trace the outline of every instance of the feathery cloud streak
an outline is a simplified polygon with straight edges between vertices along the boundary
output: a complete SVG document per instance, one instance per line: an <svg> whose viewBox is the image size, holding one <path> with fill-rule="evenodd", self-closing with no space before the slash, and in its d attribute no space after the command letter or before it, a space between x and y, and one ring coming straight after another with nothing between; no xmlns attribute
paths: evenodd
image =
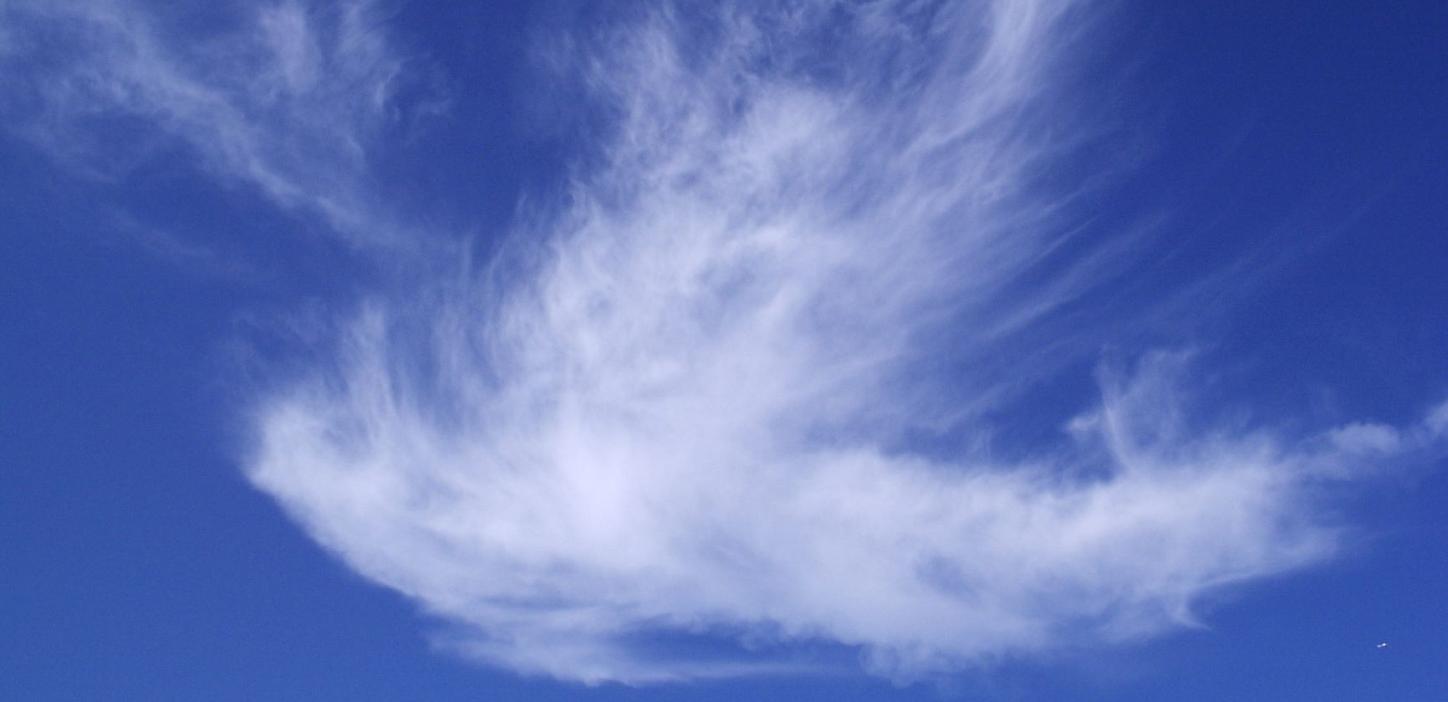
<svg viewBox="0 0 1448 702"><path fill-rule="evenodd" d="M428 307L372 306L340 349L340 369L265 400L250 476L355 569L464 627L462 647L502 666L569 679L648 682L769 669L770 663L689 659L641 646L654 632L735 638L755 646L813 639L860 647L871 670L904 678L963 668L991 656L1140 636L1191 620L1192 601L1212 588L1297 567L1333 553L1336 531L1315 516L1310 489L1382 454L1389 428L1351 427L1302 443L1259 431L1215 432L1170 421L1181 402L1179 358L1152 354L1125 380L1106 382L1101 407L1070 424L1075 436L1029 463L999 464L971 454L935 458L908 449L910 431L947 424L969 435L970 417L1051 368L1049 351L1090 338L1051 314L1110 276L1123 257L1107 243L1041 273L1052 252L1069 247L1071 188L1050 178L1091 130L1061 115L1067 89L1057 81L1089 17L1070 3L1002 2L974 6L800 4L769 12L732 6L705 20L663 10L545 54L610 116L610 132L558 212L517 235L516 247L543 242Z"/></svg>
<svg viewBox="0 0 1448 702"><path fill-rule="evenodd" d="M1070 69L1088 43L1092 7L1025 0L989 3L728 5L703 17L678 9L641 14L601 32L560 37L540 51L574 102L582 95L606 125L557 208L521 224L488 270L368 306L335 350L338 361L258 399L248 476L350 566L457 626L451 642L498 665L571 680L654 682L789 668L791 643L820 641L860 648L869 669L902 679L955 670L993 658L1149 635L1192 620L1192 604L1210 589L1303 566L1333 553L1338 530L1318 516L1319 487L1355 476L1363 466L1440 442L1448 428L1443 407L1413 428L1353 424L1300 440L1261 429L1216 429L1191 419L1185 358L1149 352L1131 372L1102 378L1102 400L1032 458L1004 461L974 450L925 451L911 440L948 427L955 437L986 434L981 415L1005 410L1016 391L1099 347L1121 310L1078 308L1131 261L1127 234L1084 242L1075 203L1086 183L1064 182L1099 128L1072 115ZM56 81L35 85L37 138L58 149L92 111L138 116L191 146L219 176L251 182L280 206L313 210L350 238L428 248L377 227L389 214L368 195L368 154L384 136L404 63L357 3L331 15L286 2L264 10L246 32L203 52L182 52L117 5L13 3L5 13L78 36L79 56L57 58ZM740 656L691 656L650 645L652 637L682 635L741 642Z"/></svg>
<svg viewBox="0 0 1448 702"><path fill-rule="evenodd" d="M319 216L346 241L362 248L399 248L393 214L376 206L368 170L382 137L439 105L437 98L413 95L426 76L391 44L379 27L385 16L369 1L359 0L314 7L291 0L256 9L219 4L209 10L160 18L132 4L100 0L58 3L11 0L0 6L0 19L15 29L3 37L0 60L8 75L0 81L0 111L9 127L69 164L103 178L118 178L172 141L192 149L210 173L226 182L247 184L281 207ZM241 28L206 32L207 22ZM199 31L208 38L196 42L189 34Z"/></svg>

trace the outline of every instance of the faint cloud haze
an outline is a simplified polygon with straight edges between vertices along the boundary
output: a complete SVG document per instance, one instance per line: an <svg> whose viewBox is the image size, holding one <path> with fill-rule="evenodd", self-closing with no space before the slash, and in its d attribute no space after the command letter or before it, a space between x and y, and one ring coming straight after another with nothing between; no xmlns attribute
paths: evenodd
<svg viewBox="0 0 1448 702"><path fill-rule="evenodd" d="M402 105L393 98L408 80L409 61L379 30L385 16L371 1L359 0L309 7L296 2L268 4L249 18L245 11L220 3L210 10L221 18L208 16L205 7L174 8L171 24L239 23L241 28L209 32L206 41L175 41L166 23L148 16L137 4L108 0L61 2L10 0L0 5L0 20L27 30L5 34L0 64L21 64L0 81L5 89L0 111L17 133L94 177L118 179L170 140L192 150L210 173L223 181L247 184L283 208L319 215L350 243L372 249L399 249L397 226L387 211L377 206L376 185L369 180L369 167L381 137L414 114L435 108L431 102Z"/></svg>

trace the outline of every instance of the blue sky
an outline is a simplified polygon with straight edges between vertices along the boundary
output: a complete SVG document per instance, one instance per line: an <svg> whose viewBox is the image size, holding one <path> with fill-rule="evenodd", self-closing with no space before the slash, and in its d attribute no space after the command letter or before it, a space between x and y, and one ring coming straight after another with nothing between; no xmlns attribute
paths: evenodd
<svg viewBox="0 0 1448 702"><path fill-rule="evenodd" d="M0 697L19 699L1438 699L1448 692L1448 516L1448 197L1447 10L1439 3L1337 3L1310 11L1285 3L807 3L610 8L539 2L429 6L367 2L167 3L0 3L0 476Z"/></svg>

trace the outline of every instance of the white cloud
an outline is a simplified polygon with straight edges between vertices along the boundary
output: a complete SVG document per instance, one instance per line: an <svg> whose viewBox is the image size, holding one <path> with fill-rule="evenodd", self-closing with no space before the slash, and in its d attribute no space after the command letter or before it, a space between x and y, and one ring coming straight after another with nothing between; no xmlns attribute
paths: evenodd
<svg viewBox="0 0 1448 702"><path fill-rule="evenodd" d="M1428 415L1424 422L1424 431L1433 439L1439 439L1448 436L1448 400L1436 406Z"/></svg>
<svg viewBox="0 0 1448 702"><path fill-rule="evenodd" d="M8 127L72 165L105 178L120 178L172 141L179 141L197 154L210 172L224 180L248 184L284 208L322 217L345 240L361 246L398 248L400 232L389 211L377 205L369 168L381 135L405 116L394 97L408 61L377 27L383 18L369 0L311 6L294 0L257 6L217 4L208 10L219 15L239 14L239 28L197 41L182 33L206 26L205 11L158 18L129 3L95 0L63 3L13 0L0 7L0 20L13 29L0 59L7 76L0 83L0 110Z"/></svg>
<svg viewBox="0 0 1448 702"><path fill-rule="evenodd" d="M1124 265L1121 246L1084 247L1071 239L1071 187L1051 178L1094 125L1071 124L1056 76L1077 53L1091 19L1067 3L1000 2L971 9L954 4L913 14L910 6L802 4L770 12L723 11L706 23L665 10L554 55L613 120L592 169L573 182L567 207L514 236L514 249L470 283L367 309L341 348L338 370L263 398L249 475L350 566L462 627L454 644L499 665L573 680L646 682L775 669L750 655L724 662L649 651L648 635L680 632L762 645L818 640L860 647L871 670L905 678L958 669L997 656L1148 635L1192 620L1192 603L1209 589L1302 566L1333 553L1336 529L1318 519L1308 492L1369 452L1376 461L1397 447L1394 429L1358 424L1300 443L1264 431L1213 431L1185 418L1182 358L1150 354L1135 372L1104 381L1101 408L1070 423L1073 436L1032 461L998 462L966 450L946 459L910 451L910 433L947 426L965 437L985 431L975 417L1093 347L1093 332L1054 314Z"/></svg>
<svg viewBox="0 0 1448 702"><path fill-rule="evenodd" d="M1339 450L1355 453L1394 453L1400 450L1402 442L1398 430L1392 427L1380 424L1356 422L1333 430L1329 435L1333 447Z"/></svg>
<svg viewBox="0 0 1448 702"><path fill-rule="evenodd" d="M490 268L364 309L326 368L257 399L248 476L350 566L453 624L446 643L504 667L571 680L649 682L798 669L789 644L816 641L859 648L869 669L903 679L956 670L998 657L1150 635L1193 621L1193 604L1214 588L1300 567L1333 554L1338 528L1317 516L1317 487L1444 438L1448 404L1408 429L1358 422L1299 441L1266 430L1217 429L1189 413L1190 367L1182 356L1146 353L1133 372L1103 375L1100 406L1068 422L1059 443L1010 461L973 449L923 451L913 439L941 434L972 447L1021 389L1098 350L1121 309L1081 305L1132 262L1133 236L1083 241L1075 206L1089 179L1068 180L1101 127L1074 117L1067 76L1088 47L1095 19L1075 3L1018 1L969 5L796 3L768 11L727 7L704 19L667 9L541 51L606 125L558 208L522 224ZM192 148L216 176L252 185L278 205L319 215L351 241L396 252L430 247L375 197L371 160L398 116L395 94L409 67L365 1L322 8L288 1L246 11L245 29L202 44L171 40L163 24L114 2L11 2L0 6L0 66L24 66L5 79L8 120L55 153L92 166L126 150L86 138L88 120L128 117ZM738 656L690 656L648 645L659 634L740 642ZM154 238L157 251L194 260L205 250Z"/></svg>

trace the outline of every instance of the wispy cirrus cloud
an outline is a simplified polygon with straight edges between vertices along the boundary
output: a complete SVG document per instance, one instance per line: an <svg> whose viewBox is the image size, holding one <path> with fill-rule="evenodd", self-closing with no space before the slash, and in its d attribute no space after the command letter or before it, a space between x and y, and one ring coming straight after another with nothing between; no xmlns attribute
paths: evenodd
<svg viewBox="0 0 1448 702"><path fill-rule="evenodd" d="M120 177L176 142L192 151L211 174L227 182L249 185L281 207L320 217L348 242L362 246L396 248L399 226L393 213L378 205L370 168L381 137L418 113L438 108L437 98L398 100L396 96L427 76L379 28L386 18L373 3L363 0L324 5L289 1L256 6L221 4L185 12L148 12L143 5L103 0L59 3L13 0L0 7L0 16L10 28L0 59L7 72L0 109L9 128L74 167L105 178Z"/></svg>
<svg viewBox="0 0 1448 702"><path fill-rule="evenodd" d="M1217 588L1302 567L1333 555L1343 529L1320 510L1324 487L1360 476L1366 467L1442 444L1448 426L1442 406L1413 427L1355 423L1307 436L1205 420L1192 408L1196 382L1188 355L1119 348L1138 362L1099 376L1100 393L1048 443L1008 457L986 451L993 417L1038 423L1040 414L1012 413L1020 392L1099 352L1116 330L1151 318L1099 294L1150 250L1150 237L1086 228L1080 199L1113 164L1085 160L1107 131L1076 112L1074 73L1096 40L1099 8L1077 2L728 4L702 12L674 6L547 38L539 50L568 106L594 111L564 195L530 212L484 268L371 300L308 377L260 393L249 416L256 443L245 461L248 477L349 566L451 624L446 643L499 666L568 680L648 683L810 666L794 645L820 642L859 650L869 670L907 680L1072 646L1131 640L1194 622L1194 605ZM125 115L189 146L218 177L252 184L279 206L318 215L353 242L429 252L432 238L398 220L377 194L370 154L387 140L407 66L365 2L327 10L288 2L242 12L244 29L201 44L182 42L118 4L10 3L4 17L63 36L76 51L51 56L7 33L7 60L45 63L44 80L8 84L17 121L58 154L94 115ZM677 636L724 644L730 654L656 645ZM95 145L82 142L76 161L95 162Z"/></svg>
<svg viewBox="0 0 1448 702"><path fill-rule="evenodd" d="M1088 9L1065 3L999 2L976 6L799 4L775 11L732 5L702 18L678 9L650 13L544 52L597 107L610 125L560 207L515 233L514 249L472 280L417 299L372 305L339 347L339 369L265 397L257 408L258 445L247 465L251 478L348 564L462 628L453 643L500 666L581 681L656 682L790 666L789 643L816 640L860 648L870 670L907 679L1082 643L1129 640L1193 621L1193 603L1212 589L1300 567L1333 554L1339 533L1314 505L1317 488L1393 451L1386 428L1347 427L1307 440L1186 420L1191 376L1180 356L1148 353L1134 371L1102 380L1103 397L1057 444L1011 462L966 449L942 456L913 448L909 437L947 427L958 437L986 433L977 417L1101 343L1099 326L1064 314L1132 260L1121 236L1090 244L1075 240L1077 184L1053 176L1098 129L1071 122L1066 68L1087 42ZM747 642L755 655L703 659L647 646L650 635L677 634Z"/></svg>

